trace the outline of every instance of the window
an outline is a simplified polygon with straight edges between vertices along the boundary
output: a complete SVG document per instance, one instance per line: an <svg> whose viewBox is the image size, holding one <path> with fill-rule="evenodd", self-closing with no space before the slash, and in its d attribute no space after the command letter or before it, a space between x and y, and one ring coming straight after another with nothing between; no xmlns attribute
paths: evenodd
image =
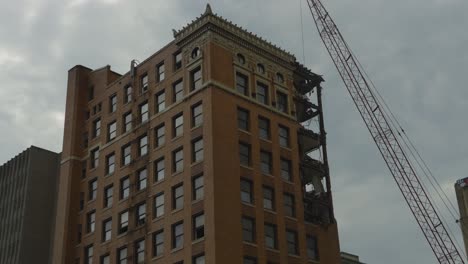
<svg viewBox="0 0 468 264"><path fill-rule="evenodd" d="M143 123L147 121L148 121L149 117L148 108L148 103L146 102L139 106L140 114L140 122Z"/></svg>
<svg viewBox="0 0 468 264"><path fill-rule="evenodd" d="M160 147L165 144L165 127L164 123L155 128L155 134L156 138L155 143L156 147Z"/></svg>
<svg viewBox="0 0 468 264"><path fill-rule="evenodd" d="M242 217L242 229L243 241L255 243L255 220L249 217Z"/></svg>
<svg viewBox="0 0 468 264"><path fill-rule="evenodd" d="M200 49L199 47L195 47L192 51L191 54L191 58L194 59L198 57L201 53Z"/></svg>
<svg viewBox="0 0 468 264"><path fill-rule="evenodd" d="M127 260L128 256L127 248L125 247L123 248L118 249L117 254L117 263L120 264L127 264Z"/></svg>
<svg viewBox="0 0 468 264"><path fill-rule="evenodd" d="M79 199L79 209L80 211L83 210L84 206L84 192L80 192Z"/></svg>
<svg viewBox="0 0 468 264"><path fill-rule="evenodd" d="M165 110L165 93L166 92L162 91L157 94L156 95L156 113L159 113Z"/></svg>
<svg viewBox="0 0 468 264"><path fill-rule="evenodd" d="M272 188L264 186L263 189L263 205L265 209L274 210L274 191Z"/></svg>
<svg viewBox="0 0 468 264"><path fill-rule="evenodd" d="M160 158L159 160L155 161L155 182L158 182L164 179L165 177L165 167L164 158Z"/></svg>
<svg viewBox="0 0 468 264"><path fill-rule="evenodd" d="M204 180L203 175L200 175L195 177L192 179L192 183L193 191L192 189L193 196L193 200L198 200L203 199L204 195Z"/></svg>
<svg viewBox="0 0 468 264"><path fill-rule="evenodd" d="M137 172L137 190L142 190L146 188L147 186L147 170L145 167Z"/></svg>
<svg viewBox="0 0 468 264"><path fill-rule="evenodd" d="M277 230L276 225L265 223L265 245L267 248L276 249L277 247Z"/></svg>
<svg viewBox="0 0 468 264"><path fill-rule="evenodd" d="M199 104L193 105L191 110L192 116L192 127L196 127L201 125L203 122L203 107L201 103L197 103Z"/></svg>
<svg viewBox="0 0 468 264"><path fill-rule="evenodd" d="M283 83L284 82L284 78L282 74L281 73L277 73L276 75L276 79L279 83Z"/></svg>
<svg viewBox="0 0 468 264"><path fill-rule="evenodd" d="M159 82L163 81L165 78L165 66L163 61L162 63L161 63L156 66L157 70L157 76L156 80Z"/></svg>
<svg viewBox="0 0 468 264"><path fill-rule="evenodd" d="M272 157L270 152L262 151L260 153L260 168L262 173L265 174L271 174L272 172Z"/></svg>
<svg viewBox="0 0 468 264"><path fill-rule="evenodd" d="M315 236L307 235L306 237L306 241L307 255L309 259L315 260L319 260L318 247L318 242L316 237Z"/></svg>
<svg viewBox="0 0 468 264"><path fill-rule="evenodd" d="M124 89L125 94L124 99L124 103L129 103L132 99L132 87L130 86L126 86Z"/></svg>
<svg viewBox="0 0 468 264"><path fill-rule="evenodd" d="M124 199L129 197L130 189L130 180L128 176L123 178L120 181L120 199Z"/></svg>
<svg viewBox="0 0 468 264"><path fill-rule="evenodd" d="M190 75L191 83L190 87L191 91L196 90L201 88L202 84L202 76L201 67L197 67L197 68L192 71L191 71Z"/></svg>
<svg viewBox="0 0 468 264"><path fill-rule="evenodd" d="M289 147L289 129L285 127L280 125L279 128L279 143L281 147Z"/></svg>
<svg viewBox="0 0 468 264"><path fill-rule="evenodd" d="M147 154L148 152L148 139L147 135L145 135L139 138L139 156L143 156Z"/></svg>
<svg viewBox="0 0 468 264"><path fill-rule="evenodd" d="M132 116L131 112L129 112L125 114L124 113L123 122L124 120L123 124L124 122L123 129L123 133L130 131L132 128Z"/></svg>
<svg viewBox="0 0 468 264"><path fill-rule="evenodd" d="M257 70L260 74L264 74L265 73L265 69L264 65L259 63L258 65L257 63Z"/></svg>
<svg viewBox="0 0 468 264"><path fill-rule="evenodd" d="M157 194L154 199L154 218L156 218L160 217L164 215L164 205L165 201L164 196L164 192Z"/></svg>
<svg viewBox="0 0 468 264"><path fill-rule="evenodd" d="M290 194L285 193L283 198L284 206L284 212L286 216L295 217L295 203L294 196Z"/></svg>
<svg viewBox="0 0 468 264"><path fill-rule="evenodd" d="M297 234L297 232L290 230L286 230L286 236L287 244L288 254L297 255L298 255Z"/></svg>
<svg viewBox="0 0 468 264"><path fill-rule="evenodd" d="M291 162L288 160L281 158L280 164L281 166L281 170L280 174L282 179L288 181L292 181L291 172Z"/></svg>
<svg viewBox="0 0 468 264"><path fill-rule="evenodd" d="M244 143L240 143L239 146L240 164L244 166L250 166L251 162L251 152L250 145Z"/></svg>
<svg viewBox="0 0 468 264"><path fill-rule="evenodd" d="M100 264L110 264L110 257L108 253L107 255L101 256Z"/></svg>
<svg viewBox="0 0 468 264"><path fill-rule="evenodd" d="M131 145L129 144L122 147L122 165L125 166L130 164L131 162Z"/></svg>
<svg viewBox="0 0 468 264"><path fill-rule="evenodd" d="M257 83L257 100L261 103L268 105L269 101L268 92L268 86L262 83L258 82Z"/></svg>
<svg viewBox="0 0 468 264"><path fill-rule="evenodd" d="M184 202L184 192L183 185L181 184L172 188L173 202L172 206L174 210L183 208Z"/></svg>
<svg viewBox="0 0 468 264"><path fill-rule="evenodd" d="M99 147L96 148L92 150L91 151L91 156L90 154L91 158L90 156L91 159L91 163L90 161L91 168L95 168L98 167L99 163Z"/></svg>
<svg viewBox="0 0 468 264"><path fill-rule="evenodd" d="M173 137L181 136L183 133L183 114L181 113L179 114L173 118Z"/></svg>
<svg viewBox="0 0 468 264"><path fill-rule="evenodd" d="M91 85L88 89L88 101L90 101L94 99L94 87L92 86Z"/></svg>
<svg viewBox="0 0 468 264"><path fill-rule="evenodd" d="M110 108L109 109L110 113L112 113L116 111L117 109L117 97L115 94L111 96L109 100L110 104Z"/></svg>
<svg viewBox="0 0 468 264"><path fill-rule="evenodd" d="M241 201L245 203L253 204L253 189L252 182L247 180L243 180L245 179L241 180Z"/></svg>
<svg viewBox="0 0 468 264"><path fill-rule="evenodd" d="M145 240L143 239L136 242L135 243L135 255L136 263L138 264L145 263Z"/></svg>
<svg viewBox="0 0 468 264"><path fill-rule="evenodd" d="M248 96L248 77L245 75L240 73L236 73L236 86L237 92L246 96Z"/></svg>
<svg viewBox="0 0 468 264"><path fill-rule="evenodd" d="M104 220L102 226L103 226L102 233L102 240L103 242L108 241L111 239L112 227L112 222L111 218Z"/></svg>
<svg viewBox="0 0 468 264"><path fill-rule="evenodd" d="M85 249L85 264L92 264L93 262L93 246L92 244L88 246Z"/></svg>
<svg viewBox="0 0 468 264"><path fill-rule="evenodd" d="M176 102L182 99L183 99L184 94L183 93L183 84L182 80L179 80L173 84L173 102Z"/></svg>
<svg viewBox="0 0 468 264"><path fill-rule="evenodd" d="M245 256L243 259L243 263L241 264L257 264L257 262L256 258Z"/></svg>
<svg viewBox="0 0 468 264"><path fill-rule="evenodd" d="M136 210L136 226L139 226L145 224L146 218L146 204L144 203L137 205Z"/></svg>
<svg viewBox="0 0 468 264"><path fill-rule="evenodd" d="M180 51L174 54L174 70L177 70L181 68L182 66L182 54Z"/></svg>
<svg viewBox="0 0 468 264"><path fill-rule="evenodd" d="M149 75L145 74L141 77L141 93L143 93L147 91L148 89L148 76Z"/></svg>
<svg viewBox="0 0 468 264"><path fill-rule="evenodd" d="M92 200L96 199L97 193L97 179L92 179L94 180L89 181L88 186L88 194L89 192L88 200Z"/></svg>
<svg viewBox="0 0 468 264"><path fill-rule="evenodd" d="M183 150L181 147L180 149L173 151L172 155L173 161L173 171L174 173L178 172L183 171L183 165L184 167L183 160Z"/></svg>
<svg viewBox="0 0 468 264"><path fill-rule="evenodd" d="M277 109L280 111L284 113L288 113L288 98L286 94L279 92L277 92Z"/></svg>
<svg viewBox="0 0 468 264"><path fill-rule="evenodd" d="M93 122L93 136L94 138L99 136L101 131L101 121L102 120L98 119Z"/></svg>
<svg viewBox="0 0 468 264"><path fill-rule="evenodd" d="M238 128L247 131L249 131L249 111L245 109L241 108L238 108L237 113L238 124Z"/></svg>
<svg viewBox="0 0 468 264"><path fill-rule="evenodd" d="M112 206L113 202L113 186L112 184L107 186L104 189L104 207L107 208Z"/></svg>
<svg viewBox="0 0 468 264"><path fill-rule="evenodd" d="M95 211L92 211L87 214L87 233L91 233L95 231L95 225L96 215Z"/></svg>
<svg viewBox="0 0 468 264"><path fill-rule="evenodd" d="M164 251L164 234L163 230L160 230L153 233L153 255L154 257L162 255Z"/></svg>
<svg viewBox="0 0 468 264"><path fill-rule="evenodd" d="M192 142L192 162L198 162L202 161L204 157L203 146L203 138L200 138L193 141Z"/></svg>
<svg viewBox="0 0 468 264"><path fill-rule="evenodd" d="M193 264L205 264L205 256L203 255L200 255L193 257Z"/></svg>
<svg viewBox="0 0 468 264"><path fill-rule="evenodd" d="M263 139L270 139L270 122L268 119L261 117L260 116L258 120L259 132L259 137Z"/></svg>
<svg viewBox="0 0 468 264"><path fill-rule="evenodd" d="M173 225L172 226L172 247L173 249L180 248L183 246L184 240L183 234L184 234L183 226L183 222L180 222Z"/></svg>
<svg viewBox="0 0 468 264"><path fill-rule="evenodd" d="M193 240L197 240L203 238L204 236L204 215L202 212L201 214L195 215L193 218Z"/></svg>
<svg viewBox="0 0 468 264"><path fill-rule="evenodd" d="M115 153L110 153L106 158L106 174L109 175L114 173L115 169Z"/></svg>
<svg viewBox="0 0 468 264"><path fill-rule="evenodd" d="M120 234L124 233L128 231L128 227L129 213L128 211L125 211L119 214L119 220L118 233Z"/></svg>
<svg viewBox="0 0 468 264"><path fill-rule="evenodd" d="M110 141L116 138L117 134L117 125L116 121L111 122L108 126L108 133L107 138L108 136L108 141Z"/></svg>
<svg viewBox="0 0 468 264"><path fill-rule="evenodd" d="M237 59L240 64L245 64L245 57L241 54L237 54Z"/></svg>
<svg viewBox="0 0 468 264"><path fill-rule="evenodd" d="M82 134L82 142L83 148L87 148L89 144L89 137L88 132L86 132Z"/></svg>

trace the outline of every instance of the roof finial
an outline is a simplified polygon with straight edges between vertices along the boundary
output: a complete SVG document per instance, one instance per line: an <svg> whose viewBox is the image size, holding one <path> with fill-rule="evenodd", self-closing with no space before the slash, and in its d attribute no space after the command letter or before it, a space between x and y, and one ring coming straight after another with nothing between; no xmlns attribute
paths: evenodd
<svg viewBox="0 0 468 264"><path fill-rule="evenodd" d="M207 3L205 13L204 12L205 15L210 14L212 14L212 10L211 7L209 3Z"/></svg>

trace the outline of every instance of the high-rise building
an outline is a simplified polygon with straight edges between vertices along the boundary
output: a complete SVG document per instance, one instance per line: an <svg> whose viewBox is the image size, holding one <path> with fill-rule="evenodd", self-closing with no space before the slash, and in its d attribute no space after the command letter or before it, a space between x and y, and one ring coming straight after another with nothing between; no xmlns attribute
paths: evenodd
<svg viewBox="0 0 468 264"><path fill-rule="evenodd" d="M0 264L19 264L42 263L51 263L50 260L53 236L56 194L59 169L60 154L32 146L7 162L0 166Z"/></svg>
<svg viewBox="0 0 468 264"><path fill-rule="evenodd" d="M459 180L455 183L455 191L460 215L459 224L461 228L464 243L465 247L465 251L468 255L468 178L464 178Z"/></svg>
<svg viewBox="0 0 468 264"><path fill-rule="evenodd" d="M297 62L294 56L213 13L208 5L206 11L194 21L174 34L174 40L141 63L131 62L130 71L122 75L111 71L110 66L93 70L80 65L69 70L58 210L55 237L54 263L236 263L340 263L340 255L337 228L332 207L321 99L321 78ZM317 131L308 130L301 124L313 119L318 122ZM322 160L314 159L313 153Z"/></svg>
<svg viewBox="0 0 468 264"><path fill-rule="evenodd" d="M341 252L341 264L365 264L361 262L359 260L359 256L344 252Z"/></svg>

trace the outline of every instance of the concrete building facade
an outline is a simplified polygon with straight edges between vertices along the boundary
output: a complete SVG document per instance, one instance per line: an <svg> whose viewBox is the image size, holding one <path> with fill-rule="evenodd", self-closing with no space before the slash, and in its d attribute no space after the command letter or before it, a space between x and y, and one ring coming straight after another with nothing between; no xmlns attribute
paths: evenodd
<svg viewBox="0 0 468 264"><path fill-rule="evenodd" d="M58 178L60 155L53 152L32 146L15 157L0 167L0 264L50 263L54 227L55 199Z"/></svg>
<svg viewBox="0 0 468 264"><path fill-rule="evenodd" d="M205 13L181 30L175 31L173 41L140 64L132 61L129 73L121 75L112 71L109 66L95 70L78 65L69 70L62 160L55 236L54 263L292 263L340 263L338 233L333 211L321 106L321 78L297 62L294 56L216 15L208 5ZM301 123L315 118L321 126L318 131L307 130ZM308 157L311 152L321 152L322 161ZM314 96L312 101L305 95L312 92Z"/></svg>

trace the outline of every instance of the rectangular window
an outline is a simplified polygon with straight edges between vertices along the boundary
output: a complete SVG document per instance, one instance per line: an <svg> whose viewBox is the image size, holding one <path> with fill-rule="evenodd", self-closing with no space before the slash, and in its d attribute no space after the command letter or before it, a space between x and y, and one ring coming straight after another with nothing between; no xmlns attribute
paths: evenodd
<svg viewBox="0 0 468 264"><path fill-rule="evenodd" d="M318 247L318 241L316 237L315 236L307 235L306 237L306 241L307 255L309 259L314 260L319 260Z"/></svg>
<svg viewBox="0 0 468 264"><path fill-rule="evenodd" d="M144 203L137 205L136 210L135 216L136 218L136 226L144 225L146 220L146 204Z"/></svg>
<svg viewBox="0 0 468 264"><path fill-rule="evenodd" d="M172 227L172 248L174 249L181 248L183 245L184 241L184 237L183 222L178 222L180 223L173 224Z"/></svg>
<svg viewBox="0 0 468 264"><path fill-rule="evenodd" d="M131 158L131 145L129 144L122 147L122 166L125 166L130 164L132 159Z"/></svg>
<svg viewBox="0 0 468 264"><path fill-rule="evenodd" d="M281 158L280 164L281 166L281 170L280 175L283 180L290 181L290 182L292 181L291 170L291 161Z"/></svg>
<svg viewBox="0 0 468 264"><path fill-rule="evenodd" d="M238 128L245 131L249 131L249 111L245 109L241 108L238 108L237 113L238 124Z"/></svg>
<svg viewBox="0 0 468 264"><path fill-rule="evenodd" d="M110 107L109 109L110 113L112 113L116 111L117 109L117 97L115 94L111 96L109 100L110 104L109 102Z"/></svg>
<svg viewBox="0 0 468 264"><path fill-rule="evenodd" d="M192 121L192 127L196 127L201 125L203 122L203 105L200 103L199 103L191 107Z"/></svg>
<svg viewBox="0 0 468 264"><path fill-rule="evenodd" d="M120 181L120 200L128 198L130 193L130 180L128 176L123 178Z"/></svg>
<svg viewBox="0 0 468 264"><path fill-rule="evenodd" d="M164 194L163 192L158 194L157 194L154 199L154 218L158 218L164 215L165 206L164 205L165 201Z"/></svg>
<svg viewBox="0 0 468 264"><path fill-rule="evenodd" d="M253 185L251 181L246 180L242 179L244 180L241 180L241 201L245 203L253 204Z"/></svg>
<svg viewBox="0 0 468 264"><path fill-rule="evenodd" d="M146 188L147 186L147 170L145 167L137 172L137 190L142 190Z"/></svg>
<svg viewBox="0 0 468 264"><path fill-rule="evenodd" d="M297 236L297 232L290 230L286 230L286 236L287 244L288 254L294 255L298 255L298 244L297 246L298 241Z"/></svg>
<svg viewBox="0 0 468 264"><path fill-rule="evenodd" d="M177 70L181 68L182 66L182 54L180 51L174 54L174 70Z"/></svg>
<svg viewBox="0 0 468 264"><path fill-rule="evenodd" d="M110 141L116 138L117 134L117 125L116 121L111 122L108 126L108 133L107 137L108 141Z"/></svg>
<svg viewBox="0 0 468 264"><path fill-rule="evenodd" d="M88 101L90 101L94 99L94 87L92 86L91 85L88 89Z"/></svg>
<svg viewBox="0 0 468 264"><path fill-rule="evenodd" d="M205 255L203 254L201 255L200 255L193 257L193 261L192 259L193 264L205 264Z"/></svg>
<svg viewBox="0 0 468 264"><path fill-rule="evenodd" d="M272 188L264 186L263 189L263 205L265 209L274 210L274 191Z"/></svg>
<svg viewBox="0 0 468 264"><path fill-rule="evenodd" d="M197 67L197 68L192 71L191 71L190 75L191 83L191 91L196 90L201 88L202 84L202 76L201 67Z"/></svg>
<svg viewBox="0 0 468 264"><path fill-rule="evenodd" d="M192 162L199 162L203 160L204 159L203 144L203 138L200 138L193 141L192 142Z"/></svg>
<svg viewBox="0 0 468 264"><path fill-rule="evenodd" d="M183 171L184 164L183 159L183 150L181 147L180 149L173 151L172 155L173 161L173 171L174 173Z"/></svg>
<svg viewBox="0 0 468 264"><path fill-rule="evenodd" d="M277 109L282 112L284 113L288 113L288 96L286 94L279 92L277 92Z"/></svg>
<svg viewBox="0 0 468 264"><path fill-rule="evenodd" d="M140 122L143 123L147 121L148 121L149 117L148 107L148 103L146 102L139 106L140 116Z"/></svg>
<svg viewBox="0 0 468 264"><path fill-rule="evenodd" d="M160 158L159 160L155 161L154 165L155 167L155 182L158 182L164 179L165 177L165 163L164 158Z"/></svg>
<svg viewBox="0 0 468 264"><path fill-rule="evenodd" d="M184 192L183 185L181 184L172 188L172 195L173 199L172 204L173 210L179 209L183 208L184 204Z"/></svg>
<svg viewBox="0 0 468 264"><path fill-rule="evenodd" d="M104 189L104 208L108 208L112 206L113 202L113 186L112 184L107 186Z"/></svg>
<svg viewBox="0 0 468 264"><path fill-rule="evenodd" d="M193 216L193 236L193 240L197 240L203 238L204 236L204 222L205 222L203 213Z"/></svg>
<svg viewBox="0 0 468 264"><path fill-rule="evenodd" d="M124 233L128 231L128 227L129 213L128 211L124 211L119 214L119 220L118 233L120 234Z"/></svg>
<svg viewBox="0 0 468 264"><path fill-rule="evenodd" d="M99 164L99 147L96 148L92 150L91 149L91 154L90 156L91 160L90 164L92 169L93 168L97 168Z"/></svg>
<svg viewBox="0 0 468 264"><path fill-rule="evenodd" d="M93 122L93 138L94 138L99 136L101 131L101 121L102 120L98 119Z"/></svg>
<svg viewBox="0 0 468 264"><path fill-rule="evenodd" d="M293 195L291 194L284 193L283 201L284 203L284 213L286 216L295 217L295 200Z"/></svg>
<svg viewBox="0 0 468 264"><path fill-rule="evenodd" d="M92 179L94 180L89 181L88 186L88 191L89 197L88 195L88 200L92 200L96 199L97 193L97 179Z"/></svg>
<svg viewBox="0 0 468 264"><path fill-rule="evenodd" d="M258 118L259 133L259 137L263 139L270 139L270 122L268 119L261 117Z"/></svg>
<svg viewBox="0 0 468 264"><path fill-rule="evenodd" d="M108 253L107 255L101 256L100 260L100 264L110 264L110 257Z"/></svg>
<svg viewBox="0 0 468 264"><path fill-rule="evenodd" d="M102 231L102 241L105 242L110 240L111 239L112 227L112 222L111 218L104 220L102 226L103 226Z"/></svg>
<svg viewBox="0 0 468 264"><path fill-rule="evenodd" d="M123 129L123 133L130 131L132 128L132 116L131 112L127 112L123 117L123 124L124 122Z"/></svg>
<svg viewBox="0 0 468 264"><path fill-rule="evenodd" d="M129 103L132 99L132 87L130 86L126 86L124 89L125 94L124 99L124 103Z"/></svg>
<svg viewBox="0 0 468 264"><path fill-rule="evenodd" d="M109 175L114 173L115 169L115 153L110 153L106 158L106 174Z"/></svg>
<svg viewBox="0 0 468 264"><path fill-rule="evenodd" d="M268 248L272 249L276 249L277 247L277 230L276 225L265 223L265 246Z"/></svg>
<svg viewBox="0 0 468 264"><path fill-rule="evenodd" d="M289 147L289 129L286 127L280 125L279 128L279 143L281 147Z"/></svg>
<svg viewBox="0 0 468 264"><path fill-rule="evenodd" d="M236 86L237 92L246 96L248 96L248 78L247 76L240 73L236 73Z"/></svg>
<svg viewBox="0 0 468 264"><path fill-rule="evenodd" d="M135 243L135 259L137 264L141 264L145 263L145 240L143 239L136 242Z"/></svg>
<svg viewBox="0 0 468 264"><path fill-rule="evenodd" d="M173 102L176 102L183 99L184 95L183 87L183 83L182 80L179 80L173 84Z"/></svg>
<svg viewBox="0 0 468 264"><path fill-rule="evenodd" d="M85 249L85 264L92 264L93 262L93 246L92 244L88 246Z"/></svg>
<svg viewBox="0 0 468 264"><path fill-rule="evenodd" d="M203 199L204 195L204 180L203 175L200 175L193 178L192 181L193 191L192 189L193 196L193 200L198 200Z"/></svg>
<svg viewBox="0 0 468 264"><path fill-rule="evenodd" d="M157 94L156 95L156 113L159 113L165 110L165 93L166 92L162 91Z"/></svg>
<svg viewBox="0 0 468 264"><path fill-rule="evenodd" d="M251 162L251 150L250 145L243 143L239 143L239 150L240 160L240 164L244 166L250 166Z"/></svg>
<svg viewBox="0 0 468 264"><path fill-rule="evenodd" d="M80 211L83 210L84 206L84 198L85 200L84 196L85 198L84 192L80 192L79 199L79 209Z"/></svg>
<svg viewBox="0 0 468 264"><path fill-rule="evenodd" d="M149 136L145 135L139 138L139 156L143 156L147 154L148 152L148 137Z"/></svg>
<svg viewBox="0 0 468 264"><path fill-rule="evenodd" d="M118 249L117 254L117 263L120 264L127 264L128 252L126 247L125 247Z"/></svg>
<svg viewBox="0 0 468 264"><path fill-rule="evenodd" d="M156 257L162 255L164 251L164 231L162 230L160 230L153 233L153 257Z"/></svg>
<svg viewBox="0 0 468 264"><path fill-rule="evenodd" d="M162 63L158 64L156 68L157 68L157 78L156 78L158 82L160 82L164 80L165 78L165 65L163 61Z"/></svg>
<svg viewBox="0 0 468 264"><path fill-rule="evenodd" d="M173 137L181 136L183 133L183 113L180 113L174 117L173 120Z"/></svg>
<svg viewBox="0 0 468 264"><path fill-rule="evenodd" d="M96 215L95 211L92 211L87 214L87 233L91 233L95 231L95 225Z"/></svg>
<svg viewBox="0 0 468 264"><path fill-rule="evenodd" d="M141 93L145 93L148 89L148 76L149 75L145 74L141 77Z"/></svg>
<svg viewBox="0 0 468 264"><path fill-rule="evenodd" d="M272 173L272 156L270 152L262 151L260 153L260 168L262 173L271 175Z"/></svg>
<svg viewBox="0 0 468 264"><path fill-rule="evenodd" d="M255 243L255 220L249 217L242 217L242 229L243 241Z"/></svg>
<svg viewBox="0 0 468 264"><path fill-rule="evenodd" d="M267 105L269 104L268 87L268 86L262 83L258 82L257 83L257 96L256 94L257 99L259 102Z"/></svg>
<svg viewBox="0 0 468 264"><path fill-rule="evenodd" d="M252 257L245 256L243 259L243 263L241 264L257 264L257 262L256 258Z"/></svg>
<svg viewBox="0 0 468 264"><path fill-rule="evenodd" d="M165 143L165 127L164 123L155 128L155 138L156 136L155 145L156 147L160 147L164 145Z"/></svg>

